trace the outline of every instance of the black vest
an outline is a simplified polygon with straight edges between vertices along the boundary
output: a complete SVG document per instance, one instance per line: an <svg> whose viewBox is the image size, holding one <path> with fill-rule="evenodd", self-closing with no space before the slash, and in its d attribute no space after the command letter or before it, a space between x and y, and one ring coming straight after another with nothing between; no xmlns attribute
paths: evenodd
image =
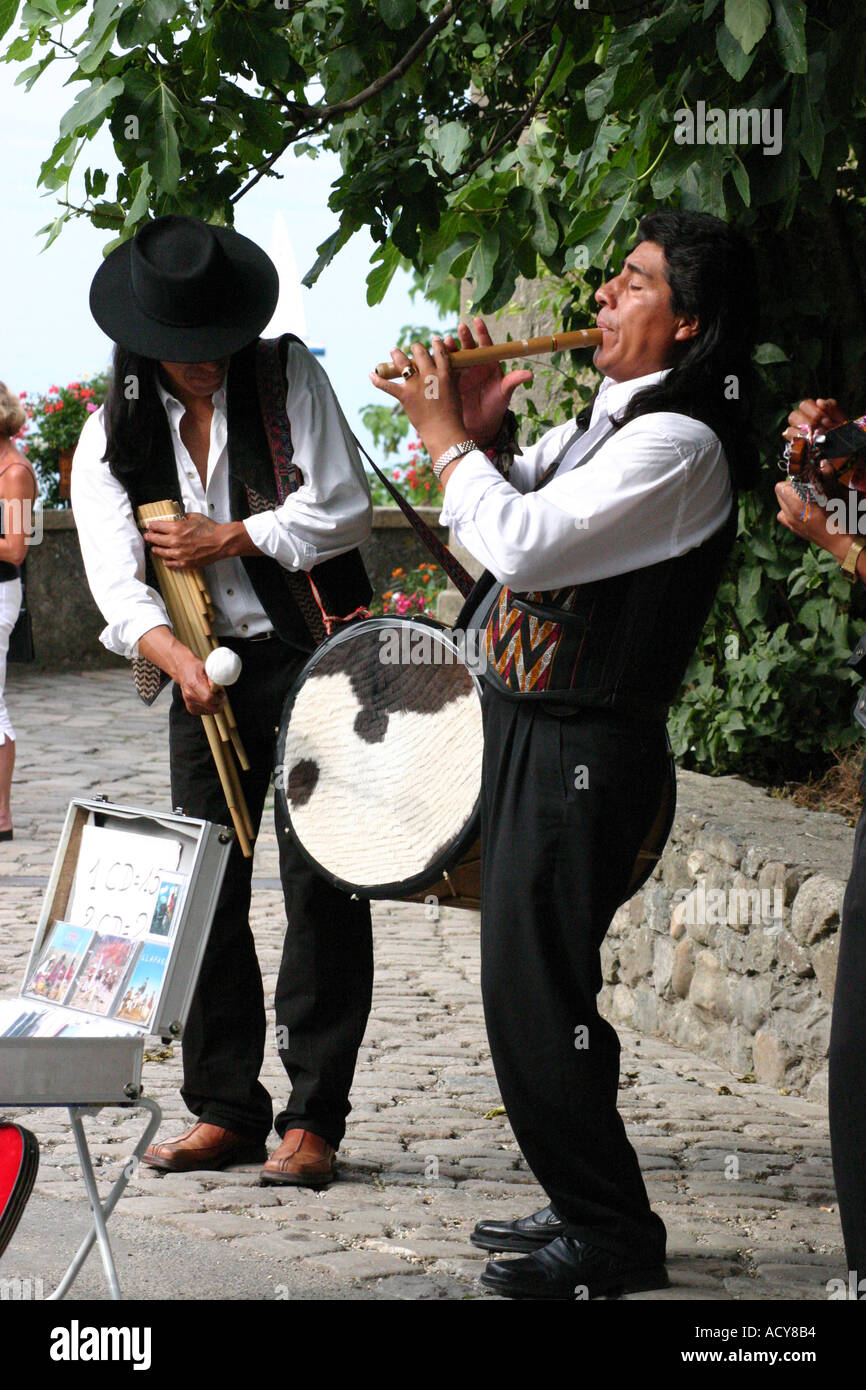
<svg viewBox="0 0 866 1390"><path fill-rule="evenodd" d="M485 625L487 634L487 661L479 672L491 687L507 697L542 703L556 713L583 707L617 710L644 718L663 720L676 697L710 610L736 536L738 511L736 495L725 523L703 543L683 555L613 577L544 594L509 594L488 571L479 579L457 620L456 627ZM532 668L536 655L552 645L555 653L544 688L520 688L512 662L497 661L497 655L513 644L520 623L524 668ZM498 632L499 647L489 641L499 602L511 609L512 629ZM537 641L536 651L527 651L527 639Z"/></svg>
<svg viewBox="0 0 866 1390"><path fill-rule="evenodd" d="M274 509L279 503L275 474L259 401L255 364L255 343L231 357L226 384L230 512L233 520L241 521L255 513ZM291 591L289 571L268 556L240 557L256 595L279 637L301 651L310 652L317 645ZM314 566L310 573L327 612L341 618L368 604L372 591L358 548L352 550ZM182 505L179 481L168 419L161 411L153 454L154 466L122 478L134 511L142 504L171 499ZM147 583L159 590L149 555L146 559ZM281 347L285 363L289 335L285 335Z"/></svg>

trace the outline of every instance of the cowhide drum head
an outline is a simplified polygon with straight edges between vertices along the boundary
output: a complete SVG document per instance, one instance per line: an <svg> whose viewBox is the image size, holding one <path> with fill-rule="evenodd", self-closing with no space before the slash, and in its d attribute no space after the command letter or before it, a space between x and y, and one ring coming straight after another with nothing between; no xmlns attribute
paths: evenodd
<svg viewBox="0 0 866 1390"><path fill-rule="evenodd" d="M276 795L282 799L293 833L304 854L335 884L369 898L422 897L426 886L437 895L445 875L477 841L483 741L479 685L462 661L447 631L429 622L387 617L355 623L322 645L306 665L286 701L279 738Z"/></svg>

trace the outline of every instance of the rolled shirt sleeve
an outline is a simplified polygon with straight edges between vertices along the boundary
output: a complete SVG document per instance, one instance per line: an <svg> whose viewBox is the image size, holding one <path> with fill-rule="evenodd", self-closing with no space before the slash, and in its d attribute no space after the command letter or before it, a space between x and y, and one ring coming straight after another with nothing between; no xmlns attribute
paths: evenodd
<svg viewBox="0 0 866 1390"><path fill-rule="evenodd" d="M350 429L328 379L315 357L302 344L290 342L287 363L287 389L286 406L294 448L293 460L304 479L302 486L275 509L259 513L243 521L250 537L257 548L287 569L307 569L356 547L369 536L373 517L369 483Z"/></svg>
<svg viewBox="0 0 866 1390"><path fill-rule="evenodd" d="M540 491L523 493L506 481L480 451L468 453L448 480L441 518L460 542L502 582L519 592L591 582L645 567L684 553L708 539L728 518L732 495L728 466L717 435L699 421L675 413L659 412L639 417L617 431L583 467L564 468ZM530 486L539 461L536 454L521 481Z"/></svg>
<svg viewBox="0 0 866 1390"><path fill-rule="evenodd" d="M134 518L128 494L102 458L106 448L102 409L85 423L74 455L71 485L71 500L84 564L91 593L107 624L99 639L109 651L128 658L136 655L138 640L156 626L171 626L165 607L158 593L145 582L145 546Z"/></svg>

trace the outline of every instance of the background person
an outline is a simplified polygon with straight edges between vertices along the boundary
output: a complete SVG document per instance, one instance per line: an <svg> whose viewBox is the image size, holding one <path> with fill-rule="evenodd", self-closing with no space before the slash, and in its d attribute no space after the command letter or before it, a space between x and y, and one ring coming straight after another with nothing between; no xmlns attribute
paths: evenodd
<svg viewBox="0 0 866 1390"><path fill-rule="evenodd" d="M16 748L16 734L11 722L5 699L6 668L9 639L20 612L22 597L20 570L25 558L30 525L31 509L38 493L38 485L31 465L14 443L14 437L25 423L26 415L20 400L0 381L0 840L12 840L13 832L10 800Z"/></svg>

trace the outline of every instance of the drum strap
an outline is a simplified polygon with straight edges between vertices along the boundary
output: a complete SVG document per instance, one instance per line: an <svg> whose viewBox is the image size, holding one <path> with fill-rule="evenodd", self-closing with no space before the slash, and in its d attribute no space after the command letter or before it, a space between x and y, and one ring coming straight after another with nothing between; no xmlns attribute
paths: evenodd
<svg viewBox="0 0 866 1390"><path fill-rule="evenodd" d="M356 437L355 443L379 479L393 498L434 558L451 580L464 599L468 598L476 583L473 577L421 517L396 486L376 464ZM536 487L543 487L550 480L575 442L588 428L595 395L592 400L577 417L575 430L569 435L565 445L557 457L545 472ZM583 461L587 461L603 441L600 439ZM513 416L509 416L513 428Z"/></svg>
<svg viewBox="0 0 866 1390"><path fill-rule="evenodd" d="M355 437L355 443L380 480L394 499L431 554L452 581L462 596L467 598L474 585L474 579L421 517L388 477L375 463L359 440Z"/></svg>

